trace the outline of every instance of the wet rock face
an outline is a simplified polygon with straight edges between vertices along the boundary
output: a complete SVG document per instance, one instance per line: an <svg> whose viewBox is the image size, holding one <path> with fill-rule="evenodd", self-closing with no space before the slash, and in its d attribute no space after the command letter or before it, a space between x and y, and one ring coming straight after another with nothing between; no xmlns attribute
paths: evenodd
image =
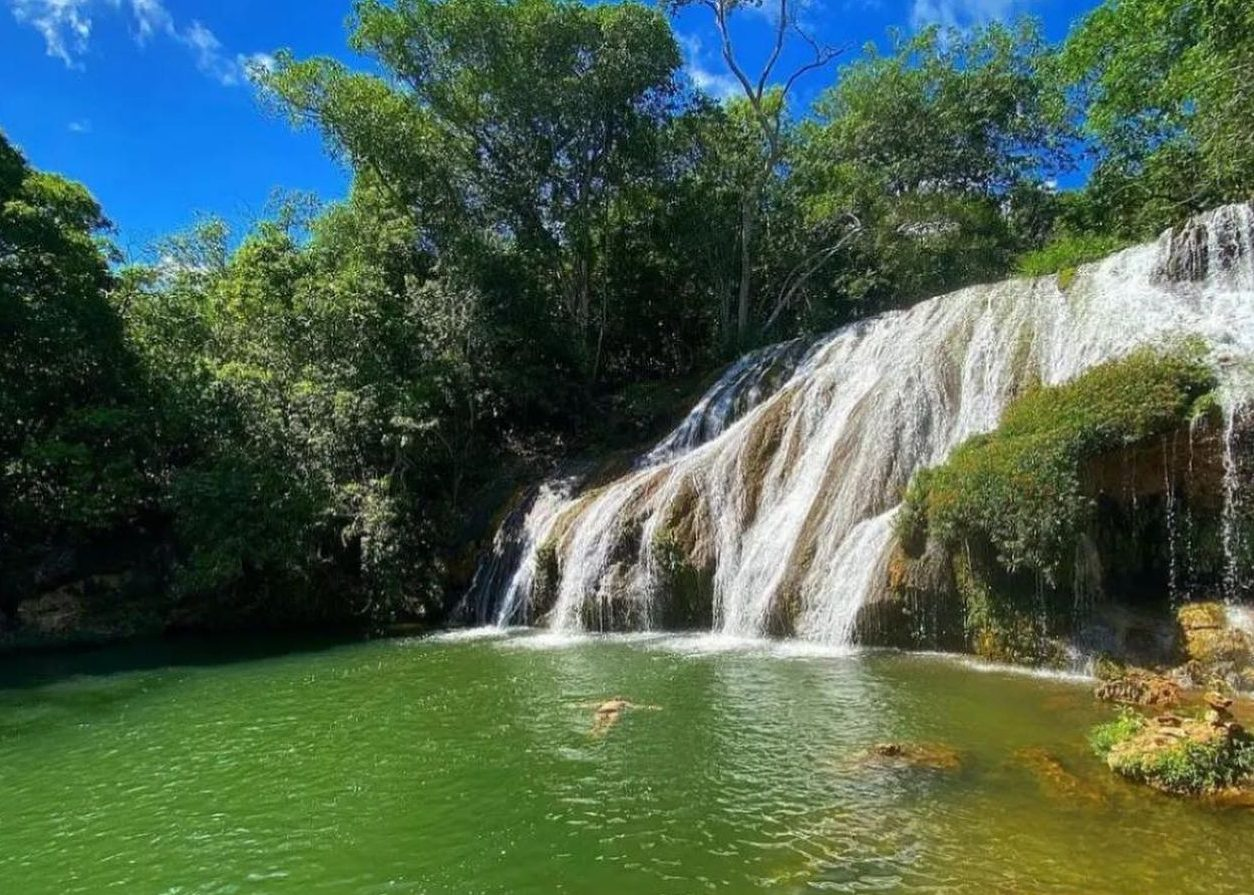
<svg viewBox="0 0 1254 895"><path fill-rule="evenodd" d="M74 643L102 643L162 630L164 620L153 596L151 583L135 574L110 573L90 575L69 582L20 604L16 610L14 630L7 633L0 627L0 650L11 647L36 647Z"/></svg>
<svg viewBox="0 0 1254 895"><path fill-rule="evenodd" d="M1180 227L1167 231L1160 240L1159 260L1151 274L1151 281L1160 284L1187 283L1201 283L1214 274L1233 270L1254 240L1254 220L1247 206L1229 206L1200 216Z"/></svg>
<svg viewBox="0 0 1254 895"><path fill-rule="evenodd" d="M1228 607L1218 602L1188 604L1177 612L1184 663L1183 674L1191 682L1197 685L1206 685L1216 680L1239 690L1248 690L1254 687L1254 638L1249 633L1232 625Z"/></svg>

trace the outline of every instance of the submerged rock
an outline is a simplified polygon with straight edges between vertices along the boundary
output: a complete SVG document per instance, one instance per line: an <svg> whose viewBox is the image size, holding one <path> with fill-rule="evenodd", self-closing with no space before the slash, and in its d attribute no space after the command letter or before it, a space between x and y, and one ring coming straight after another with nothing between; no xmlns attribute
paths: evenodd
<svg viewBox="0 0 1254 895"><path fill-rule="evenodd" d="M885 742L873 745L861 757L860 764L896 767L909 767L945 771L958 770L962 763L960 752L945 744L933 743Z"/></svg>
<svg viewBox="0 0 1254 895"><path fill-rule="evenodd" d="M1107 796L1099 788L1070 772L1056 756L1043 747L1026 747L1015 752L1015 760L1030 771L1048 795L1073 801L1104 802Z"/></svg>

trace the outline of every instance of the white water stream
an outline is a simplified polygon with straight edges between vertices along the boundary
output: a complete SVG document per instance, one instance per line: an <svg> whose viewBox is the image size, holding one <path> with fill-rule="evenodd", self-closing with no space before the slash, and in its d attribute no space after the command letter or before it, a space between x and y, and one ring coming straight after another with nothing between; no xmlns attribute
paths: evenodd
<svg viewBox="0 0 1254 895"><path fill-rule="evenodd" d="M1215 210L1149 244L1082 268L1064 291L1055 276L971 288L847 327L800 351L794 343L749 355L726 373L682 424L628 474L593 493L538 504L525 523L525 546L497 616L503 623L519 616L543 545L554 552L561 580L547 624L560 632L607 626L606 619L628 618L635 627L653 627L665 594L656 546L660 537L682 524L690 557L713 569L715 632L734 637L763 635L776 613L787 613L801 638L832 644L849 643L859 611L882 585L899 498L914 471L943 462L958 443L995 427L1008 403L1032 380L1054 385L1142 346L1195 335L1205 339L1222 384L1230 434L1250 388L1243 371L1254 357L1254 211L1247 205ZM1229 456L1226 519L1237 511L1239 463ZM1241 575L1232 549L1229 576Z"/></svg>

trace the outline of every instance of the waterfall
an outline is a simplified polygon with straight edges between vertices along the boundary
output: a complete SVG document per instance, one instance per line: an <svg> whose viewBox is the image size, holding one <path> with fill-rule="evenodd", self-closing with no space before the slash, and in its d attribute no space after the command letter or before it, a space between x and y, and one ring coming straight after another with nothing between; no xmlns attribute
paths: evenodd
<svg viewBox="0 0 1254 895"><path fill-rule="evenodd" d="M1195 335L1209 344L1231 418L1248 388L1237 383L1240 366L1254 358L1254 209L1244 205L1217 209L1150 243L1080 269L1065 285L1055 276L974 287L850 325L807 346L793 342L747 356L729 370L679 426L625 476L547 510L515 577L522 588L541 548L550 552L558 577L547 622L556 629L654 627L670 599L666 569L676 555L708 577L713 589L713 629L734 637L786 632L816 641L849 643L860 608L883 586L897 504L913 472L943 462L960 442L996 427L1007 405L1033 383L1058 384L1142 346ZM503 607L519 599L506 594Z"/></svg>
<svg viewBox="0 0 1254 895"><path fill-rule="evenodd" d="M532 489L506 517L495 534L492 545L478 566L468 594L463 604L463 612L479 624L493 623L499 626L530 623L528 598L532 590L537 570L537 551L557 514L571 498L584 479L583 470L554 477Z"/></svg>
<svg viewBox="0 0 1254 895"><path fill-rule="evenodd" d="M654 466L681 455L721 434L730 424L774 392L796 371L808 354L806 341L798 339L750 352L734 363L702 397L676 429L640 459L637 468Z"/></svg>

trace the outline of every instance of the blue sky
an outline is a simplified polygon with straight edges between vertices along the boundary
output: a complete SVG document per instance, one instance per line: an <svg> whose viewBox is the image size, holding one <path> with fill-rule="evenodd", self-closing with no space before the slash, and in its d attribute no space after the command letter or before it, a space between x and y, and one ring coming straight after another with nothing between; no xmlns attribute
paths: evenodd
<svg viewBox="0 0 1254 895"><path fill-rule="evenodd" d="M264 65L277 48L290 48L297 56L334 55L351 60L345 41L350 0L0 0L0 128L41 168L62 172L89 185L118 227L117 242L127 254L138 256L156 237L189 226L201 212L219 214L241 227L261 215L274 188L312 191L330 201L345 195L347 175L326 155L317 134L297 132L257 101L246 75L249 66ZM909 31L932 22L963 27L1028 13L1041 18L1051 39L1063 36L1074 18L1096 5L1097 0L804 0L803 19L823 41L857 48L872 40L882 41L890 26ZM691 9L677 23L692 79L713 94L730 89L704 9ZM769 39L769 23L763 14L741 13L737 34L741 51L748 56L763 52ZM812 75L807 93L822 87L832 75Z"/></svg>

